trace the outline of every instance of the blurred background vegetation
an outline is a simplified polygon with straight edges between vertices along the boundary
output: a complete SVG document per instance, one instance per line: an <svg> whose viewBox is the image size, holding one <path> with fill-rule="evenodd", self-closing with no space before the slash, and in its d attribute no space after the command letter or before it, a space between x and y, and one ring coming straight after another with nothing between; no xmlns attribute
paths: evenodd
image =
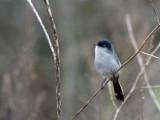
<svg viewBox="0 0 160 120"><path fill-rule="evenodd" d="M114 45L116 51L122 63L124 63L134 52L133 48L128 35L125 19L128 12L130 15L134 33L139 47L149 33L157 24L156 18L150 3L149 0L81 0L50 0L51 7L57 28L60 46L61 66L61 89L63 120L68 120L88 99L100 86L102 79L100 75L96 71L94 67L94 50L93 43L105 38L109 39ZM31 8L26 0L0 0L0 120L56 120L56 102L55 85L56 87L54 61L47 40ZM143 93L144 97L143 104L141 102L141 96L140 87L142 86L142 82L140 81L136 89L124 106L118 116L118 120L142 120L142 115L144 115L144 120L160 120L160 112L158 110L149 94L147 89L143 89ZM106 87L76 119L79 120L112 120L115 113L115 109L111 102L109 93L107 87ZM128 93L140 69L136 59L135 59L121 70L120 79L125 95ZM156 59L152 59L151 63L147 68L147 72L152 86L153 85L160 85L160 61ZM43 0L32 0L42 19L51 37L52 34L51 27ZM149 52L159 43L160 35L158 31L152 43L150 42L145 46L143 50ZM158 16L160 13L160 0L153 0ZM160 88L155 88L154 90L157 98L160 103ZM155 55L160 56L160 49ZM114 100L118 106L121 103ZM146 56L143 55L144 63Z"/></svg>

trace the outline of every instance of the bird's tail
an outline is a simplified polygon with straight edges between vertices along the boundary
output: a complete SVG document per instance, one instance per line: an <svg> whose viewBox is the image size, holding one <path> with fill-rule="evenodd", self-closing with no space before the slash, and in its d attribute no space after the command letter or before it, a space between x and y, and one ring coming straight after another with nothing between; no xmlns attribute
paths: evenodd
<svg viewBox="0 0 160 120"><path fill-rule="evenodd" d="M113 82L113 84L114 90L116 99L119 100L124 101L124 95L120 84L118 80L119 79L111 81Z"/></svg>

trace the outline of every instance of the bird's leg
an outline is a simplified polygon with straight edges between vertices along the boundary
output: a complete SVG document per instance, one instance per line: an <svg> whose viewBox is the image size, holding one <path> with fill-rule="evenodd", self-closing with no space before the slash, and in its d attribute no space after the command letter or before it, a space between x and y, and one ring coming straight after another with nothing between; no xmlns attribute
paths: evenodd
<svg viewBox="0 0 160 120"><path fill-rule="evenodd" d="M104 84L107 79L106 77L102 82L101 85L101 90L105 89L104 88Z"/></svg>

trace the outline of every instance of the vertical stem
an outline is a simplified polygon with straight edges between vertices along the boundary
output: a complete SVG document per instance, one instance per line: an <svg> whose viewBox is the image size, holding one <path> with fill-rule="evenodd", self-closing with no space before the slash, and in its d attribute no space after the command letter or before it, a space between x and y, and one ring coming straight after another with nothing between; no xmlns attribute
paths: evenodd
<svg viewBox="0 0 160 120"><path fill-rule="evenodd" d="M144 89L140 88L141 98L141 108L142 120L144 120L143 107L143 102L144 104L143 100L144 100L143 90ZM143 80L142 81L143 83Z"/></svg>
<svg viewBox="0 0 160 120"><path fill-rule="evenodd" d="M50 7L49 1L48 0L44 0L44 2L46 6L48 14L51 24L51 26L53 30L54 46L56 57L55 61L56 75L56 93L57 109L57 114L58 120L62 120L61 104L61 100L60 87L60 63L59 48L59 44L58 39L57 32L54 20L52 14Z"/></svg>

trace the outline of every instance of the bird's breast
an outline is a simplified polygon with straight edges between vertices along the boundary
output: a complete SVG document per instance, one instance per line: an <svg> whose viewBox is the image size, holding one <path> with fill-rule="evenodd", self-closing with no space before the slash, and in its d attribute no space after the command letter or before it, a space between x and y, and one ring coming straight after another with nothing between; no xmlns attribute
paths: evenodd
<svg viewBox="0 0 160 120"><path fill-rule="evenodd" d="M98 73L99 72L102 76L107 77L108 77L114 74L115 71L120 67L114 58L114 56L104 51L97 49L95 49L95 62L94 60L95 67Z"/></svg>

